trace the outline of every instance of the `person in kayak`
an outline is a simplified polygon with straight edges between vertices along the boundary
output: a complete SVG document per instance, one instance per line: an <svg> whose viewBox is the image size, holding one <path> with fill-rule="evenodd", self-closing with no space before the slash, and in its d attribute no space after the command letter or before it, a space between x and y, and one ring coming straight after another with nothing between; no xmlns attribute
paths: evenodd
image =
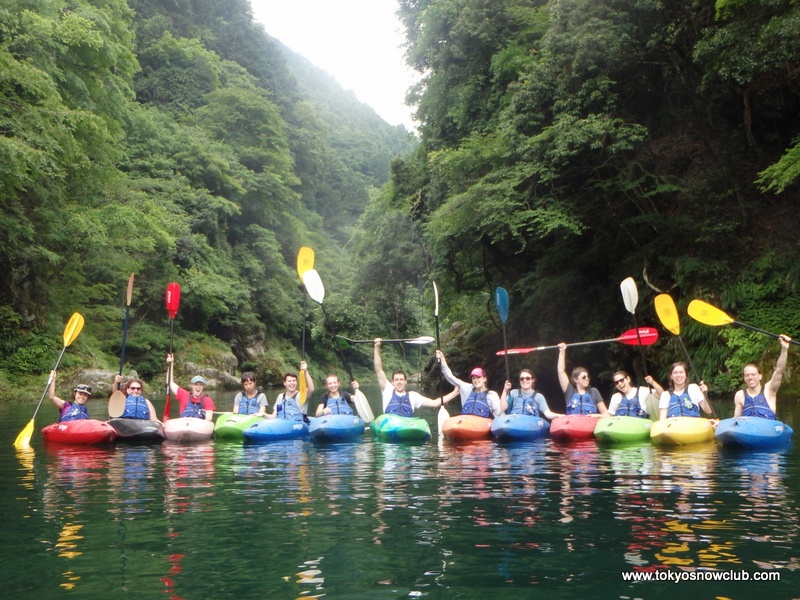
<svg viewBox="0 0 800 600"><path fill-rule="evenodd" d="M326 385L327 391L321 395L315 416L320 417L326 415L334 414L351 415L355 414L354 405L354 400L350 393L340 390L340 381L338 376L334 374L329 374L326 379ZM351 386L354 392L359 389L359 383L355 380L351 382Z"/></svg>
<svg viewBox="0 0 800 600"><path fill-rule="evenodd" d="M495 391L488 389L487 384L488 378L482 367L475 367L470 373L470 384L455 377L448 365L444 353L437 348L436 355L441 367L442 374L447 381L458 387L462 406L461 414L478 416L486 418L493 418L503 415L508 405L505 399L501 399Z"/></svg>
<svg viewBox="0 0 800 600"><path fill-rule="evenodd" d="M511 381L506 381L500 398L501 404L505 402L507 414L517 414L542 417L550 420L563 414L554 412L550 409L543 395L535 390L536 377L532 370L526 368L521 370L519 375L520 389L512 389L513 385Z"/></svg>
<svg viewBox="0 0 800 600"><path fill-rule="evenodd" d="M213 412L215 409L215 405L212 399L204 393L205 379L200 375L192 377L191 382L192 389L191 393L187 390L178 386L174 381L173 376L173 369L169 368L169 386L170 390L178 400L180 409L180 417L198 418L210 421L213 419ZM174 355L170 354L167 357L168 366L174 363Z"/></svg>
<svg viewBox="0 0 800 600"><path fill-rule="evenodd" d="M64 400L56 396L55 392L56 378L56 372L54 369L50 374L49 397L53 404L58 408L60 413L59 422L90 419L87 408L85 405L92 394L92 390L91 386L84 384L77 385L73 390L73 398L72 402Z"/></svg>
<svg viewBox="0 0 800 600"><path fill-rule="evenodd" d="M624 371L616 371L612 376L613 383L618 391L612 395L608 408L608 415L613 416L629 416L643 418L650 418L647 408L647 400L653 394L652 389L660 396L664 390L649 374L644 378L650 387L640 386L632 387L630 375ZM653 419L658 415L652 415Z"/></svg>
<svg viewBox="0 0 800 600"><path fill-rule="evenodd" d="M265 417L268 406L268 401L266 395L260 392L256 384L256 377L254 372L250 371L242 373L241 379L243 390L237 393L235 397L232 411L234 414L253 415L257 414Z"/></svg>
<svg viewBox="0 0 800 600"><path fill-rule="evenodd" d="M143 391L143 383L141 379L135 378L130 379L123 385L124 375L116 374L114 379L113 390L122 390L126 397L123 411L119 418L146 420L156 419L154 407L144 396Z"/></svg>
<svg viewBox="0 0 800 600"><path fill-rule="evenodd" d="M558 378L564 395L566 407L565 411L566 415L588 415L600 417L608 415L607 407L599 391L595 388L590 386L590 379L587 369L583 367L574 367L571 378L566 373L566 343L558 343L559 353L557 363Z"/></svg>
<svg viewBox="0 0 800 600"><path fill-rule="evenodd" d="M786 365L791 338L782 333L778 338L781 346L781 350L772 375L766 385L762 387L762 373L755 364L746 364L743 369L743 378L746 387L737 391L734 397L734 417L745 416L755 416L775 420L776 416L777 395Z"/></svg>
<svg viewBox="0 0 800 600"><path fill-rule="evenodd" d="M285 392L280 394L277 398L273 411L268 418L277 418L298 421L308 422L307 412L308 410L308 401L301 402L299 395L298 384L298 375L293 372L287 372L284 377L284 382ZM307 395L313 394L315 388L311 378L305 361L301 361L300 366L300 370L305 373L305 378L307 389Z"/></svg>
<svg viewBox="0 0 800 600"><path fill-rule="evenodd" d="M392 374L391 386L384 371L380 352L381 338L375 338L373 355L375 372L382 397L382 404L384 413L408 417L412 417L415 410L421 406L440 407L453 396L434 399L428 398L414 391L406 391L407 379L406 374L401 370L395 370Z"/></svg>
<svg viewBox="0 0 800 600"><path fill-rule="evenodd" d="M670 381L668 390L664 391L661 395L659 403L659 420L679 416L700 417L700 408L707 414L711 414L712 410L705 395L707 391L706 385L701 380L700 384L688 383L686 363L676 362L670 367L669 376Z"/></svg>

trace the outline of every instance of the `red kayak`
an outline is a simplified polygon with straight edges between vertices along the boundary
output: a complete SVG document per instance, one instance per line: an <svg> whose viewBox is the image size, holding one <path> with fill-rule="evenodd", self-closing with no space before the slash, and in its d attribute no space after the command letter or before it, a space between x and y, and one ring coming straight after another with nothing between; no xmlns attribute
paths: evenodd
<svg viewBox="0 0 800 600"><path fill-rule="evenodd" d="M113 442L117 436L114 428L106 422L92 419L82 419L51 424L43 428L41 432L44 440L47 442L64 444L83 445L99 444Z"/></svg>
<svg viewBox="0 0 800 600"><path fill-rule="evenodd" d="M577 440L590 439L594 437L594 431L598 421L597 416L587 415L567 415L554 418L551 422L550 427L550 434L553 439L564 440Z"/></svg>
<svg viewBox="0 0 800 600"><path fill-rule="evenodd" d="M443 435L449 439L454 440L469 440L489 438L491 434L492 419L481 417L474 415L460 415L458 416L450 417L444 421L442 428Z"/></svg>

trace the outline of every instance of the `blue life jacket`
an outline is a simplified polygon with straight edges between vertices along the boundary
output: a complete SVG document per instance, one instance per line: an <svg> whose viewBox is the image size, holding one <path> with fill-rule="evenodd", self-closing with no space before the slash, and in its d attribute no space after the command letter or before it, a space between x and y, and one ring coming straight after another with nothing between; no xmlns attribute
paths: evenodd
<svg viewBox="0 0 800 600"><path fill-rule="evenodd" d="M487 392L476 392L474 389L462 406L462 414L467 415L475 415L481 417L488 418L492 416L492 412L489 406L487 396Z"/></svg>
<svg viewBox="0 0 800 600"><path fill-rule="evenodd" d="M260 394L257 390L255 397L249 398L243 393L239 392L240 396L238 406L238 414L245 414L249 415L259 413L260 405L259 398Z"/></svg>
<svg viewBox="0 0 800 600"><path fill-rule="evenodd" d="M667 417L685 416L692 417L700 417L700 411L699 407L693 403L687 391L685 391L679 396L673 392L670 396L670 401L667 413Z"/></svg>
<svg viewBox="0 0 800 600"><path fill-rule="evenodd" d="M198 402L193 401L196 399L192 396L185 409L180 413L180 417L190 417L202 419L206 419L206 412L203 406L206 397L205 395L200 398Z"/></svg>
<svg viewBox="0 0 800 600"><path fill-rule="evenodd" d="M575 391L567 404L565 412L567 415L578 414L596 414L597 410L596 405L590 393L579 394Z"/></svg>
<svg viewBox="0 0 800 600"><path fill-rule="evenodd" d="M303 413L297 401L297 394L292 397L287 397L282 394L279 398L283 402L278 402L277 409L277 418L293 421L303 421Z"/></svg>
<svg viewBox="0 0 800 600"><path fill-rule="evenodd" d="M127 395L125 402L124 410L121 416L123 418L146 420L151 420L150 411L144 396L139 396Z"/></svg>
<svg viewBox="0 0 800 600"><path fill-rule="evenodd" d="M510 394L512 399L512 402L510 410L508 414L521 414L533 416L541 416L539 413L537 404L535 401L536 392L534 390L530 396L523 396L521 390L512 390Z"/></svg>
<svg viewBox="0 0 800 600"><path fill-rule="evenodd" d="M741 416L752 416L764 418L772 420L776 420L776 416L770 407L763 393L763 391L753 398L748 395L746 390L744 392L744 401Z"/></svg>
<svg viewBox="0 0 800 600"><path fill-rule="evenodd" d="M89 419L88 408L84 405L80 405L76 403L69 403L70 407L68 411L59 419L59 422L71 421L76 420L82 420Z"/></svg>
<svg viewBox="0 0 800 600"><path fill-rule="evenodd" d="M387 414L395 414L400 416L409 417L413 417L413 408L408 394L407 393L402 396L398 396L394 390L392 396L384 412Z"/></svg>
<svg viewBox="0 0 800 600"><path fill-rule="evenodd" d="M331 410L331 414L353 415L354 413L348 402L350 395L340 391L340 396L337 398L332 398L326 393L324 397L325 407Z"/></svg>
<svg viewBox="0 0 800 600"><path fill-rule="evenodd" d="M639 391L636 387L636 395L632 398L628 398L623 395L621 400L616 409L615 416L629 416L643 418L648 418L648 414L646 412L641 406L639 399Z"/></svg>

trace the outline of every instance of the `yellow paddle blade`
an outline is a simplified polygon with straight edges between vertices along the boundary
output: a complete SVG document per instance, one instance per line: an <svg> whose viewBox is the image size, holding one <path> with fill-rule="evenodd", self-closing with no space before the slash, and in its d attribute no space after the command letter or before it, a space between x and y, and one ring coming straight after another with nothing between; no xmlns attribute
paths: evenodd
<svg viewBox="0 0 800 600"><path fill-rule="evenodd" d="M84 317L80 314L76 312L72 316L66 326L63 335L63 339L64 347L68 347L79 335L84 325Z"/></svg>
<svg viewBox="0 0 800 600"><path fill-rule="evenodd" d="M299 404L301 405L305 404L306 400L307 392L307 386L305 374L305 370L300 370L299 375L299 391L298 395L299 399Z"/></svg>
<svg viewBox="0 0 800 600"><path fill-rule="evenodd" d="M669 294L659 294L654 299L655 310L663 326L674 335L680 335L680 324L679 315L675 303Z"/></svg>
<svg viewBox="0 0 800 600"><path fill-rule="evenodd" d="M712 326L719 326L734 323L733 319L721 310L703 301L695 299L691 301L687 309L689 316L701 323Z"/></svg>
<svg viewBox="0 0 800 600"><path fill-rule="evenodd" d="M17 448L24 448L29 447L31 437L32 437L34 426L34 419L31 419L29 422L18 435L14 442L14 446Z"/></svg>
<svg viewBox="0 0 800 600"><path fill-rule="evenodd" d="M303 274L314 267L315 253L310 247L304 247L300 248L297 258L297 271L301 281L303 278Z"/></svg>

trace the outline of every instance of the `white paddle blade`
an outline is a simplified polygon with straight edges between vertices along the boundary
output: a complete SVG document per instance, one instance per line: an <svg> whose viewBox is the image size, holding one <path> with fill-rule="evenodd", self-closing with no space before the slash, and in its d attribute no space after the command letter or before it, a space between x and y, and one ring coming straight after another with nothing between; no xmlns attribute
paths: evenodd
<svg viewBox="0 0 800 600"><path fill-rule="evenodd" d="M624 303L626 310L632 314L634 314L638 301L638 290L635 281L631 276L621 282L620 287Z"/></svg>
<svg viewBox="0 0 800 600"><path fill-rule="evenodd" d="M433 287L435 300L435 312L434 314L437 318L439 314L439 299L437 286L435 282L435 281L431 283L433 283Z"/></svg>
<svg viewBox="0 0 800 600"><path fill-rule="evenodd" d="M318 272L314 269L309 269L303 273L303 282L310 297L319 304L323 303L325 292L324 287Z"/></svg>
<svg viewBox="0 0 800 600"><path fill-rule="evenodd" d="M403 341L408 344L420 345L429 344L435 341L434 337L428 336L421 336L416 338L404 340Z"/></svg>

